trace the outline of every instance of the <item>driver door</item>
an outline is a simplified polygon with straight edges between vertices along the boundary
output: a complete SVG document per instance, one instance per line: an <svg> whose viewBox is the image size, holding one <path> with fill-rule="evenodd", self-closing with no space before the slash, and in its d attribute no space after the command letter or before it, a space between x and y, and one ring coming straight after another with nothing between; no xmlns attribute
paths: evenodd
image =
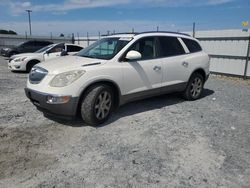
<svg viewBox="0 0 250 188"><path fill-rule="evenodd" d="M48 51L44 54L44 61L45 61L56 58L61 56L61 53L64 49L65 51L65 45L63 44L59 44L55 46Z"/></svg>
<svg viewBox="0 0 250 188"><path fill-rule="evenodd" d="M145 37L137 41L131 46L127 52L131 50L137 51L141 53L142 57L141 59L132 61L125 60L122 62L123 74L124 92L123 90L124 95L135 97L143 97L144 95L153 94L154 92L158 92L162 85L163 74L162 69L162 62L157 58L158 54L157 39L156 37Z"/></svg>

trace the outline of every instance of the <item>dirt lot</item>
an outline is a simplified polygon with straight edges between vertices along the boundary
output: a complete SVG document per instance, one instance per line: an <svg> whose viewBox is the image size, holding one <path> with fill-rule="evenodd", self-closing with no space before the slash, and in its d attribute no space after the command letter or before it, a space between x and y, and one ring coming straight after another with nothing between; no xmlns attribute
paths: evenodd
<svg viewBox="0 0 250 188"><path fill-rule="evenodd" d="M205 86L206 90L202 99L192 102L184 101L175 94L162 96L128 104L120 108L105 125L97 128L86 126L80 121L59 123L45 118L29 101L25 96L23 89L26 83L27 74L21 73L12 73L8 70L6 61L0 57L0 187L119 187L223 187L227 188L250 187L250 82L237 79L229 79L212 76Z"/></svg>

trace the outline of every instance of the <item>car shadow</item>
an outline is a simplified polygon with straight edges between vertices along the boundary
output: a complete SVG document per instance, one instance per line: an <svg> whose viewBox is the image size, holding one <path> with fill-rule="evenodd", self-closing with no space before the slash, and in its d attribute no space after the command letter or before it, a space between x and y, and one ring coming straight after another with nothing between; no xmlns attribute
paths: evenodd
<svg viewBox="0 0 250 188"><path fill-rule="evenodd" d="M25 71L19 71L11 70L12 73L21 74L29 74L29 72Z"/></svg>
<svg viewBox="0 0 250 188"><path fill-rule="evenodd" d="M170 94L167 94L149 98L128 103L118 108L110 117L107 122L104 123L98 126L96 126L96 128L100 128L110 124L116 121L121 118L128 116L153 110L158 109L165 107L170 106L181 103L187 101L182 98L180 93L174 93ZM84 123L81 118L76 118L72 120L64 120L49 116L45 116L49 119L56 122L67 126L78 127L89 126ZM212 95L215 91L208 89L204 89L204 90L200 99L199 100L208 96Z"/></svg>

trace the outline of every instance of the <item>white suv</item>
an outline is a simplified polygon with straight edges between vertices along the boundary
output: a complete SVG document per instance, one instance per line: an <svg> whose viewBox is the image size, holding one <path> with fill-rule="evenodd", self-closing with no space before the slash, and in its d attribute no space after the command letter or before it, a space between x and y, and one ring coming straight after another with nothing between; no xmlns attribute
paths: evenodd
<svg viewBox="0 0 250 188"><path fill-rule="evenodd" d="M168 32L147 32L136 34L118 34L105 37L84 49L74 56L61 57L50 62L37 64L30 72L25 91L27 96L39 110L43 111L46 115L53 115L66 118L81 114L82 119L88 124L93 125L97 125L106 121L112 111L117 107L125 103L147 97L173 92L183 92L184 97L188 100L194 100L200 98L204 84L209 75L209 56L202 49L197 40L185 34Z"/></svg>
<svg viewBox="0 0 250 188"><path fill-rule="evenodd" d="M9 60L8 67L10 70L15 71L25 71L30 72L31 68L37 63L53 59L62 56L69 54L67 55L72 55L83 49L83 47L74 44L62 43L58 43L56 44L52 44L44 47L37 51L33 53L24 53L11 56Z"/></svg>

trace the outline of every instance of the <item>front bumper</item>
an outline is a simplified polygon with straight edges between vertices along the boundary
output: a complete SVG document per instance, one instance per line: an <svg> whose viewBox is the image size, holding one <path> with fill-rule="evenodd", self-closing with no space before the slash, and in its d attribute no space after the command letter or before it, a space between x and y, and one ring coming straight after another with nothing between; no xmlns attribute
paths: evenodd
<svg viewBox="0 0 250 188"><path fill-rule="evenodd" d="M11 51L7 50L5 50L1 49L1 55L4 57L10 57L10 55Z"/></svg>
<svg viewBox="0 0 250 188"><path fill-rule="evenodd" d="M5 57L8 55L8 52L2 49L1 50L1 55Z"/></svg>
<svg viewBox="0 0 250 188"><path fill-rule="evenodd" d="M45 115L49 115L63 119L71 119L75 116L76 116L78 101L78 97L71 97L69 101L67 103L59 104L51 104L47 103L47 97L52 95L45 93L43 93L26 88L25 87L25 91L26 95L30 100L37 108L38 110L43 112Z"/></svg>
<svg viewBox="0 0 250 188"><path fill-rule="evenodd" d="M8 69L9 69L13 71L26 71L26 63L24 62L18 63L12 62L15 61L10 59L8 63Z"/></svg>

